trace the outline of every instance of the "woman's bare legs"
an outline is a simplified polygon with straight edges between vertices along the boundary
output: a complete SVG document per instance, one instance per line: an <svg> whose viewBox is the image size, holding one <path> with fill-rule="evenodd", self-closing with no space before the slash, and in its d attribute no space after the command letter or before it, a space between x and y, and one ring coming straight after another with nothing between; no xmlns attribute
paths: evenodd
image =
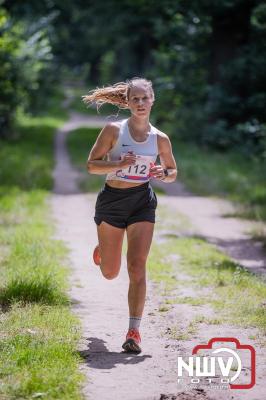
<svg viewBox="0 0 266 400"><path fill-rule="evenodd" d="M100 268L103 275L106 279L114 279L118 274L120 270L121 260L121 256L123 240L125 229L115 227L103 221L97 228L99 244L101 260Z"/></svg>
<svg viewBox="0 0 266 400"><path fill-rule="evenodd" d="M154 230L154 224L146 221L130 224L127 228L127 239L128 243L127 256L127 262L129 278L128 303L129 307L129 315L137 317L141 317L144 309L146 290L146 262L149 252ZM100 248L101 262L100 268L104 277L108 279L112 279L116 277L120 271L122 247L125 229L117 228L103 221L101 224L97 226L99 243Z"/></svg>
<svg viewBox="0 0 266 400"><path fill-rule="evenodd" d="M141 317L144 309L146 290L146 261L148 256L153 235L154 224L146 221L130 224L127 228L128 251L127 249L127 260L129 279L130 280L129 285L128 297L129 313L130 316Z"/></svg>

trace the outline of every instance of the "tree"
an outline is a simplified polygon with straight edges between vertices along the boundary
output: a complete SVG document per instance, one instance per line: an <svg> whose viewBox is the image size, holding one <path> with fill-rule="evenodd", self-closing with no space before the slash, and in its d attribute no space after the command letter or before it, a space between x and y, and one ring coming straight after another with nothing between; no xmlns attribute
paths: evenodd
<svg viewBox="0 0 266 400"><path fill-rule="evenodd" d="M18 106L25 109L30 102L37 93L39 88L39 79L42 73L50 62L52 57L50 44L44 28L36 23L29 27L25 21L14 21L4 8L0 8L0 29L1 33L0 46L0 129L0 134L1 138L10 136L15 118L16 111Z"/></svg>

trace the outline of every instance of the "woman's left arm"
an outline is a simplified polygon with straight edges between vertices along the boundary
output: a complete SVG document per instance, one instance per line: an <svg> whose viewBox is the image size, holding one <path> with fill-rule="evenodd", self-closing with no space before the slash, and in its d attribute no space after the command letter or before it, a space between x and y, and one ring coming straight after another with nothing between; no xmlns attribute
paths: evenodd
<svg viewBox="0 0 266 400"><path fill-rule="evenodd" d="M158 151L159 156L160 160L160 165L156 165L150 169L151 175L155 178L169 183L175 181L177 174L177 169L176 162L173 155L171 142L168 136L162 132L159 131L157 135Z"/></svg>

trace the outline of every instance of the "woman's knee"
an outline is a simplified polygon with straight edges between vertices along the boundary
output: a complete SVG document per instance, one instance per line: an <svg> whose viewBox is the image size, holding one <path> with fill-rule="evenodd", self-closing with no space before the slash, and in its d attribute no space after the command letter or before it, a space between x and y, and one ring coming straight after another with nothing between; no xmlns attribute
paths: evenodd
<svg viewBox="0 0 266 400"><path fill-rule="evenodd" d="M109 265L101 264L101 270L102 274L106 279L110 280L114 279L118 276L120 268L120 265Z"/></svg>
<svg viewBox="0 0 266 400"><path fill-rule="evenodd" d="M115 279L118 275L117 271L116 273L112 272L108 272L102 271L102 275L108 280L110 280Z"/></svg>
<svg viewBox="0 0 266 400"><path fill-rule="evenodd" d="M130 281L133 282L138 283L142 281L145 281L146 277L146 259L142 258L136 258L133 260L129 260L128 263L128 272Z"/></svg>

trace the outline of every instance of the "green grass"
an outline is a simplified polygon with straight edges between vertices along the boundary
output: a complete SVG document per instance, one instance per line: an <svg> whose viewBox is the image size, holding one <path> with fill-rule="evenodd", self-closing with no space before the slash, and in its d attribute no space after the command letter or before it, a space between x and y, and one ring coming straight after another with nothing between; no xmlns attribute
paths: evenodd
<svg viewBox="0 0 266 400"><path fill-rule="evenodd" d="M14 304L9 312L3 316L1 333L0 352L0 374L1 378L0 397L4 399L31 399L37 397L51 399L80 399L78 384L81 380L81 376L76 367L79 362L78 354L73 351L79 336L77 319L70 315L66 307L55 307L30 303L26 305Z"/></svg>
<svg viewBox="0 0 266 400"><path fill-rule="evenodd" d="M187 144L173 141L173 145L180 171L180 178L191 191L203 195L217 195L227 197L238 205L237 216L266 221L266 161L248 158L239 153L231 151L226 153L221 153L200 148L192 144Z"/></svg>
<svg viewBox="0 0 266 400"><path fill-rule="evenodd" d="M67 108L62 107L63 102L66 98L65 93L65 91L63 87L59 85L53 90L53 94L52 96L48 96L45 100L45 108L41 113L39 110L38 114L42 119L42 120L47 118L49 119L53 118L56 125L57 124L65 120L69 117L68 116L69 113ZM37 120L36 116L34 116L34 120Z"/></svg>
<svg viewBox="0 0 266 400"><path fill-rule="evenodd" d="M0 243L8 247L8 252L2 264L0 272L1 280L3 285L0 289L0 303L6 306L16 301L31 302L42 302L48 304L61 304L67 302L66 297L62 291L65 286L65 280L66 270L59 266L65 250L61 243L51 240L52 230L49 226L49 219L47 207L45 201L47 194L43 191L34 191L20 194L20 205L18 219L19 223L16 222L16 207L14 202L14 210L10 209L1 213L4 218L5 223L0 227ZM8 196L10 200L9 209L14 199L7 195L1 199L8 205Z"/></svg>
<svg viewBox="0 0 266 400"><path fill-rule="evenodd" d="M266 226L263 222L262 224L259 224L248 231L247 233L252 236L253 239L258 241L261 242L261 243L265 251L266 249Z"/></svg>
<svg viewBox="0 0 266 400"><path fill-rule="evenodd" d="M207 297L200 296L201 302L206 301L206 304L212 305L216 311L218 319L243 326L258 327L262 332L266 333L266 308L262 306L266 296L266 284L257 277L235 263L230 258L219 251L212 245L200 239L188 238L173 238L159 245L154 244L152 250L149 260L149 265L150 277L155 281L160 282L160 286L168 290L164 293L170 294L172 290L178 286L178 274L182 273L193 278L189 282L195 289L195 294L201 292L200 288L209 288L209 293ZM168 254L181 256L178 266L174 267L169 259ZM184 299L176 297L176 304L184 303ZM192 305L192 298L186 301ZM172 305L175 300L172 299ZM195 302L197 298L195 295Z"/></svg>
<svg viewBox="0 0 266 400"><path fill-rule="evenodd" d="M264 304L266 296L266 283L262 280L237 264L214 246L201 239L190 236L186 237L182 236L186 222L180 223L183 218L174 218L173 225L174 235L164 235L164 240L157 244L153 243L148 265L150 277L159 284L159 289L164 296L166 306L172 304L188 304L192 306L208 304L213 306L217 315L217 319L244 326L251 326L258 327L264 334L266 330L266 308ZM160 207L158 207L158 218L161 224L155 228L162 232L168 227L170 211ZM193 290L193 296L180 296L176 291L187 287Z"/></svg>
<svg viewBox="0 0 266 400"><path fill-rule="evenodd" d="M105 175L95 175L87 173L86 162L90 151L100 131L100 128L80 128L72 131L68 138L68 149L70 153L71 159L76 168L83 174L83 178L80 184L82 190L86 192L96 192L103 186L105 179Z"/></svg>
<svg viewBox="0 0 266 400"><path fill-rule="evenodd" d="M66 263L66 250L62 243L53 239L53 223L50 217L51 211L47 200L53 183L51 176L53 165L53 142L55 129L62 123L63 119L43 117L36 118L20 117L17 134L11 142L0 141L1 168L0 177L0 304L0 321L1 325L0 336L0 399L29 399L36 398L59 399L81 399L80 386L83 378L78 368L81 359L76 350L80 334L79 322L69 310L70 302L66 294L68 270Z"/></svg>
<svg viewBox="0 0 266 400"><path fill-rule="evenodd" d="M171 210L171 214L165 205L161 205L159 200L157 210L156 227L158 232L166 231L163 236L165 238L169 238L181 233L184 234L189 232L193 229L193 225L189 219L183 214L182 214L176 210Z"/></svg>
<svg viewBox="0 0 266 400"><path fill-rule="evenodd" d="M167 299L166 302L166 304L177 304L175 303L182 304L189 304L193 306L199 306L203 305L207 303L207 298L203 297L198 297L185 296L183 297L179 296L181 297L176 297L171 299Z"/></svg>
<svg viewBox="0 0 266 400"><path fill-rule="evenodd" d="M177 280L174 274L174 269L170 261L166 260L166 253L162 253L161 249L165 247L165 245L156 245L154 241L152 244L151 251L148 264L149 270L149 274L150 278L159 284L162 291L170 291L176 287Z"/></svg>
<svg viewBox="0 0 266 400"><path fill-rule="evenodd" d="M179 325L175 325L171 327L169 333L171 338L177 340L188 340L197 333L197 330L198 324L204 322L204 317L200 316L197 316L189 322L185 330L184 329L184 328Z"/></svg>
<svg viewBox="0 0 266 400"><path fill-rule="evenodd" d="M170 307L169 307L165 305L161 305L158 310L160 312L166 312L170 310Z"/></svg>
<svg viewBox="0 0 266 400"><path fill-rule="evenodd" d="M181 341L184 340L190 340L191 330L187 328L185 332L182 327L181 329L179 325L175 325L170 328L169 332L168 332L170 337L175 340ZM192 333L196 332L193 329Z"/></svg>
<svg viewBox="0 0 266 400"><path fill-rule="evenodd" d="M197 316L192 319L192 320L188 322L187 326L185 327L180 324L176 324L169 328L167 333L168 333L171 338L177 340L189 340L194 336L196 335L198 330L199 324L218 325L222 322L218 318L214 319L208 318L203 315L197 315Z"/></svg>

